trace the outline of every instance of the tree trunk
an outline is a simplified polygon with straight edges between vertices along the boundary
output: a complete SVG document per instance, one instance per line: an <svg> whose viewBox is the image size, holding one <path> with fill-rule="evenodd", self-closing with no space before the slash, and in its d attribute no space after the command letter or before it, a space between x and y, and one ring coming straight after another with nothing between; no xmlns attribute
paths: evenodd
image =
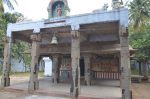
<svg viewBox="0 0 150 99"><path fill-rule="evenodd" d="M143 72L144 80L148 80L148 66L147 61L143 61Z"/></svg>

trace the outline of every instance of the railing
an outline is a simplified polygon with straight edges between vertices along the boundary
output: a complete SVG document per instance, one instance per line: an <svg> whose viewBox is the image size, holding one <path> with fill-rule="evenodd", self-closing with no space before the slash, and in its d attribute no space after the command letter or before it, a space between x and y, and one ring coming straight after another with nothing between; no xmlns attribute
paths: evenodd
<svg viewBox="0 0 150 99"><path fill-rule="evenodd" d="M102 71L95 71L91 70L91 77L92 79L96 79L109 80L119 80L120 78L120 73L118 72L108 72L104 71L106 72ZM65 69L67 70L60 70L60 80L71 80L71 70Z"/></svg>
<svg viewBox="0 0 150 99"><path fill-rule="evenodd" d="M120 78L120 73L118 72L111 72L97 71L93 71L92 69L91 74L91 75L93 79L97 79L110 80L119 80Z"/></svg>

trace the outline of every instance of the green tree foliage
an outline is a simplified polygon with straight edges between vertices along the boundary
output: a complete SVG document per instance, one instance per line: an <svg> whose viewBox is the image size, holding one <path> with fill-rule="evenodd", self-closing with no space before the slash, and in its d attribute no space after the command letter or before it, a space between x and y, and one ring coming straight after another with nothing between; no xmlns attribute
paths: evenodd
<svg viewBox="0 0 150 99"><path fill-rule="evenodd" d="M129 41L130 39L130 44L131 44L133 48L138 49L135 55L136 59L140 61L146 61L150 60L150 25L146 25L148 26L141 27L141 30L136 32L132 31L130 32Z"/></svg>
<svg viewBox="0 0 150 99"><path fill-rule="evenodd" d="M144 61L144 62L149 60L150 58L150 1L148 0L132 0L134 1L130 2L128 6L129 6L129 21L130 19L129 28L129 35L130 45L134 48L138 50L135 55L135 58L140 61Z"/></svg>
<svg viewBox="0 0 150 99"><path fill-rule="evenodd" d="M26 52L29 51L31 45L28 43L18 40L16 42L12 44L12 47L11 52L12 50L11 56L12 58L17 59L21 61L23 61L25 69L26 71L27 67L29 67L31 63L31 57L30 52Z"/></svg>
<svg viewBox="0 0 150 99"><path fill-rule="evenodd" d="M23 15L19 13L14 13L12 14L8 13L4 13L4 8L3 4L5 3L8 7L10 10L14 10L13 2L17 4L16 0L0 0L0 58L3 58L3 53L4 45L2 41L2 38L6 36L7 24L10 23L16 23L16 22L24 19ZM28 66L30 66L31 57L30 54L26 54L22 53L29 49L29 44L25 43L26 42L16 41L16 43L12 44L11 51L12 51L11 53L11 57L16 59L23 60L23 61L25 65L25 67Z"/></svg>
<svg viewBox="0 0 150 99"><path fill-rule="evenodd" d="M19 19L19 20L23 18L23 15L19 13L14 13L12 14L8 13L4 13L6 14L1 14L0 19L0 29L1 27L0 32L0 41L1 39L0 46L0 58L3 58L3 53L4 45L2 41L2 38L6 36L7 24L10 23L16 23L17 20ZM19 61L23 60L24 64L25 67L30 66L30 64L31 58L29 54L24 54L25 51L28 50L30 45L27 43L20 41L16 40L16 42L12 44L11 51L11 57L17 59L21 60Z"/></svg>
<svg viewBox="0 0 150 99"><path fill-rule="evenodd" d="M15 0L0 0L0 12L4 12L4 8L3 4L5 3L8 7L10 10L14 10L14 7L12 2L16 3L17 5L17 1Z"/></svg>
<svg viewBox="0 0 150 99"><path fill-rule="evenodd" d="M1 39L0 46L0 57L3 56L3 51L4 45L2 41L2 38L5 37L6 33L7 25L9 23L15 23L16 22L18 18L23 17L23 15L19 13L14 13L12 14L8 13L2 14L4 13L0 13L0 41Z"/></svg>
<svg viewBox="0 0 150 99"><path fill-rule="evenodd" d="M142 26L142 25L146 25L148 20L149 20L150 16L150 0L133 0L133 1L129 3L128 8L129 6L129 14L130 24L135 30Z"/></svg>

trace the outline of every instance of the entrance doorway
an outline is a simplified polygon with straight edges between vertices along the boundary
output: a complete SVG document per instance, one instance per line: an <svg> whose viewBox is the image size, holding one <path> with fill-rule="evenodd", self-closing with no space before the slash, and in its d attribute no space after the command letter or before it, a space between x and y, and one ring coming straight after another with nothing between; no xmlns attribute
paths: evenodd
<svg viewBox="0 0 150 99"><path fill-rule="evenodd" d="M84 76L84 74L85 70L84 72L85 68L84 59L80 59L80 76Z"/></svg>

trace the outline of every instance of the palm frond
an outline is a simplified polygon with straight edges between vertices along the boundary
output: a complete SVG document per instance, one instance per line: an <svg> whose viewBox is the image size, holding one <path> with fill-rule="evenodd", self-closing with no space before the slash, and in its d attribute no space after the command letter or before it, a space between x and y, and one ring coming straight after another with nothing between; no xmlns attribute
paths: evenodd
<svg viewBox="0 0 150 99"><path fill-rule="evenodd" d="M7 5L10 10L14 10L14 7L12 3L13 2L17 4L17 1L15 0L11 1L13 0L3 0L3 2Z"/></svg>

